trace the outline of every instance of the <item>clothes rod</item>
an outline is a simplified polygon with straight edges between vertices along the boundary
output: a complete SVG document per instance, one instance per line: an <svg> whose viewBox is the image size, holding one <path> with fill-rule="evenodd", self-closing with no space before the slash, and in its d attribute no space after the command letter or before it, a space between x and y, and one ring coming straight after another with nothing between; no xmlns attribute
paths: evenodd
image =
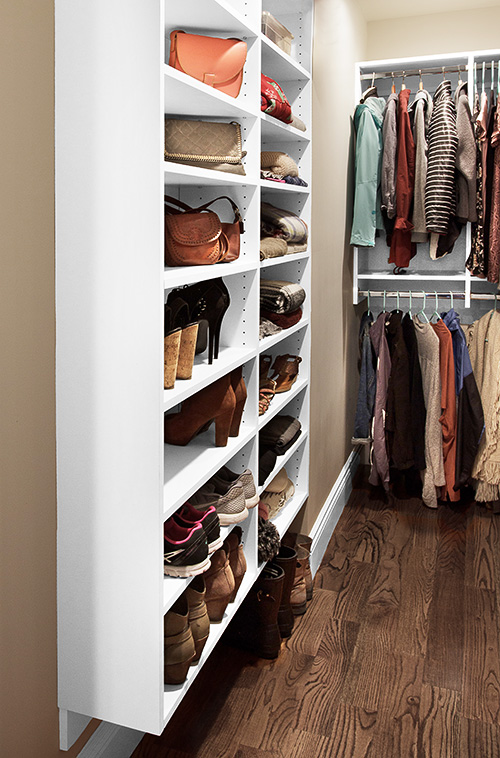
<svg viewBox="0 0 500 758"><path fill-rule="evenodd" d="M468 71L468 64L456 64L450 68L448 67L440 67L416 69L410 69L387 72L376 72L360 74L360 80L367 80L389 78L398 78L423 75L452 74L458 74L460 69L460 73ZM491 68L491 63L486 64L485 68Z"/></svg>
<svg viewBox="0 0 500 758"><path fill-rule="evenodd" d="M426 298L430 300L437 295L438 299L450 298L457 299L465 299L466 295L463 291L459 292L448 291L442 292L415 290L410 292L408 291L390 291L360 290L359 295L363 297L376 297L397 298L409 298L411 293L411 298ZM498 297L500 293L470 293L470 300L494 300Z"/></svg>

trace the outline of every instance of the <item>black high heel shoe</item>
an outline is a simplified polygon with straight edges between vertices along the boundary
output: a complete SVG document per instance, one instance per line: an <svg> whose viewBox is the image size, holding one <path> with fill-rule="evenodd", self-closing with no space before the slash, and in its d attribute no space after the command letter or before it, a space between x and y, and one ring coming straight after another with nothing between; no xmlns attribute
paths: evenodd
<svg viewBox="0 0 500 758"><path fill-rule="evenodd" d="M172 291L166 301L170 306L179 295L189 306L190 321L199 323L198 334L196 348L196 355L204 352L208 345L209 355L209 364L213 363L214 358L218 358L220 342L220 335L223 318L230 304L230 295L221 277L207 282L201 282Z"/></svg>

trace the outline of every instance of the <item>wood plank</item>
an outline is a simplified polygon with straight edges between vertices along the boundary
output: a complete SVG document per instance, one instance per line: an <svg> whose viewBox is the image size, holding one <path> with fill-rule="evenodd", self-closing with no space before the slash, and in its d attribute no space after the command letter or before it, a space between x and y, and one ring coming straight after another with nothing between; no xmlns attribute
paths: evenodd
<svg viewBox="0 0 500 758"><path fill-rule="evenodd" d="M377 720L377 713L369 711L341 702L337 706L332 727L331 746L331 756L338 756L344 758L375 758L375 754L372 749L374 740L376 736Z"/></svg>
<svg viewBox="0 0 500 758"><path fill-rule="evenodd" d="M296 653L314 656L317 654L324 638L325 629L329 624L332 618L336 603L336 599L333 593L320 589L316 589L313 595L312 601L307 605L307 623L303 623L306 621L306 616L296 617L293 632L286 644L290 649Z"/></svg>
<svg viewBox="0 0 500 758"><path fill-rule="evenodd" d="M465 640L467 655L463 671L462 698L462 715L468 718L475 718L487 723L500 724L500 669L496 595L492 590L469 588L465 592L466 603Z"/></svg>
<svg viewBox="0 0 500 758"><path fill-rule="evenodd" d="M351 621L358 623L365 612L366 599L375 575L375 568L372 564L348 560L342 571L328 568L328 575L323 574L323 588L331 591L334 596L334 605L332 609L332 616L340 620Z"/></svg>
<svg viewBox="0 0 500 758"><path fill-rule="evenodd" d="M458 713L461 698L457 692L427 685L423 685L420 707L420 719L417 752L417 756L424 758L450 758L458 755L460 747L460 721ZM470 758L474 758L474 754L470 754Z"/></svg>
<svg viewBox="0 0 500 758"><path fill-rule="evenodd" d="M495 556L498 552L500 537L497 520L482 506L476 504L474 508L474 517L471 521L467 537L466 564L465 583L470 586L490 590L497 590L497 579L495 567Z"/></svg>
<svg viewBox="0 0 500 758"><path fill-rule="evenodd" d="M490 723L486 724L480 721L474 719L460 718L460 749L459 758L472 758L476 756L483 758L500 758L500 728L496 725Z"/></svg>

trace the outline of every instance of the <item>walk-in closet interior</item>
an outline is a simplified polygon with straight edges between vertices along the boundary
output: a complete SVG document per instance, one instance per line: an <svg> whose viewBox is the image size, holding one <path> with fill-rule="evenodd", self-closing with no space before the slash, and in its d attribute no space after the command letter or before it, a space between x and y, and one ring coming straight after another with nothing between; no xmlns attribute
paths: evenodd
<svg viewBox="0 0 500 758"><path fill-rule="evenodd" d="M406 3L384 0L7 0L1 10L0 79L4 96L2 196L4 369L0 374L4 405L2 491L6 517L0 533L2 615L7 633L0 642L2 673L0 754L9 758L128 758L145 736L154 740L192 712L198 686L202 687L228 644L228 698L240 651L246 687L263 692L291 650L314 668L319 619L343 592L335 553L348 531L354 481L363 481L367 500L389 509L406 487L410 494L401 511L411 521L411 497L423 508L411 529L463 507L493 516L500 508L500 387L498 383L500 235L500 5L493 2ZM317 758L323 740L349 755L351 729L335 709L326 732L308 734L303 714L298 738L264 739L265 721L226 758L282 756ZM360 619L332 617L332 630L364 623L359 581L354 589ZM384 567L363 565L358 575L379 579ZM493 736L480 758L498 755L500 736ZM322 650L321 667L341 660ZM481 547L477 527L466 554ZM489 601L497 579L486 577ZM497 548L492 529L487 550ZM352 561L366 561L361 547Z"/></svg>

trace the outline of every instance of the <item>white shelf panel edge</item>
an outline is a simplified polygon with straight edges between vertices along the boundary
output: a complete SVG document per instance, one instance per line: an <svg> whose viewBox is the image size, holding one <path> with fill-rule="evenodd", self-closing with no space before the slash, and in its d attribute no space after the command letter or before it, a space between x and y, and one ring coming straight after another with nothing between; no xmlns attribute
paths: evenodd
<svg viewBox="0 0 500 758"><path fill-rule="evenodd" d="M296 332L307 327L309 324L309 317L303 318L298 323L288 329L284 329L280 332L260 340L259 345L259 352L262 353L269 349Z"/></svg>
<svg viewBox="0 0 500 758"><path fill-rule="evenodd" d="M262 119L261 130L262 140L265 142L269 141L294 142L301 141L310 142L309 129L305 132L298 129L279 120L268 114L261 112L261 121Z"/></svg>
<svg viewBox="0 0 500 758"><path fill-rule="evenodd" d="M208 365L208 358L195 357L195 364L193 368L193 374L191 380L176 380L174 388L170 390L164 390L164 412L168 410L231 371L238 366L243 364L255 357L255 350L251 350L239 348L224 347L219 351L219 356L212 365Z"/></svg>
<svg viewBox="0 0 500 758"><path fill-rule="evenodd" d="M269 258L262 261L260 263L261 268L266 268L294 261L306 259L310 257L310 251L303 251L305 252L291 254L277 257L273 258Z"/></svg>
<svg viewBox="0 0 500 758"><path fill-rule="evenodd" d="M288 54L283 51L265 35L261 35L262 49L262 72L280 82L303 80L308 82L311 78L311 74L301 65L291 58Z"/></svg>
<svg viewBox="0 0 500 758"><path fill-rule="evenodd" d="M309 383L309 377L301 378L299 377L291 389L286 392L280 393L275 395L272 400L268 410L263 415L259 417L259 421L258 425L259 431L275 416L279 414L282 409L295 397L308 387Z"/></svg>
<svg viewBox="0 0 500 758"><path fill-rule="evenodd" d="M296 490L293 497L282 510L271 520L276 527L281 537L285 534L293 520L302 507L309 494L307 491Z"/></svg>
<svg viewBox="0 0 500 758"><path fill-rule="evenodd" d="M260 177L243 176L237 174L173 163L168 161L164 161L164 174L165 184L204 186L213 186L233 184L239 186L257 187L260 181Z"/></svg>
<svg viewBox="0 0 500 758"><path fill-rule="evenodd" d="M255 426L242 423L238 437L228 439L227 447L215 447L214 440L214 428L213 424L206 432L197 436L187 446L164 445L164 520L168 517L233 456L250 441L255 437L256 431Z"/></svg>
<svg viewBox="0 0 500 758"><path fill-rule="evenodd" d="M235 36L240 37L257 37L259 32L248 24L245 18L226 0L205 0L201 3L197 0L185 0L175 3L175 26L168 24L168 18L166 27L167 31L178 28L184 31L193 31L198 30L204 33L212 31L217 35L227 37Z"/></svg>
<svg viewBox="0 0 500 758"><path fill-rule="evenodd" d="M258 487L258 491L259 495L265 490L267 486L281 469L286 466L287 462L301 446L305 443L308 438L309 430L302 428L300 437L297 440L284 455L278 456L276 465L265 481L263 485Z"/></svg>
<svg viewBox="0 0 500 758"><path fill-rule="evenodd" d="M165 685L164 692L164 723L166 724L170 718L213 650L253 584L259 575L260 570L251 571L247 570L234 602L229 604L222 620L220 623L210 625L210 633L204 648L200 659L196 666L191 666L188 673L186 681L181 685Z"/></svg>
<svg viewBox="0 0 500 758"><path fill-rule="evenodd" d="M165 614L175 601L184 591L192 580L194 577L188 577L184 578L168 576L164 575L163 588L163 611ZM223 541L224 541L234 527L234 525L221 527L220 535Z"/></svg>
<svg viewBox="0 0 500 758"><path fill-rule="evenodd" d="M284 183L264 179L260 179L260 185L263 190L286 192L290 192L304 194L310 194L310 187L307 187Z"/></svg>
<svg viewBox="0 0 500 758"><path fill-rule="evenodd" d="M226 277L249 272L254 271L258 268L258 263L250 261L243 257L231 263L223 263L211 265L169 267L165 268L164 275L164 289L169 289L198 282L222 277Z"/></svg>
<svg viewBox="0 0 500 758"><path fill-rule="evenodd" d="M259 113L256 109L248 108L244 99L234 98L197 80L185 73L165 64L164 69L164 110L167 115L178 116L217 117L227 117L233 119L238 116L258 118Z"/></svg>

